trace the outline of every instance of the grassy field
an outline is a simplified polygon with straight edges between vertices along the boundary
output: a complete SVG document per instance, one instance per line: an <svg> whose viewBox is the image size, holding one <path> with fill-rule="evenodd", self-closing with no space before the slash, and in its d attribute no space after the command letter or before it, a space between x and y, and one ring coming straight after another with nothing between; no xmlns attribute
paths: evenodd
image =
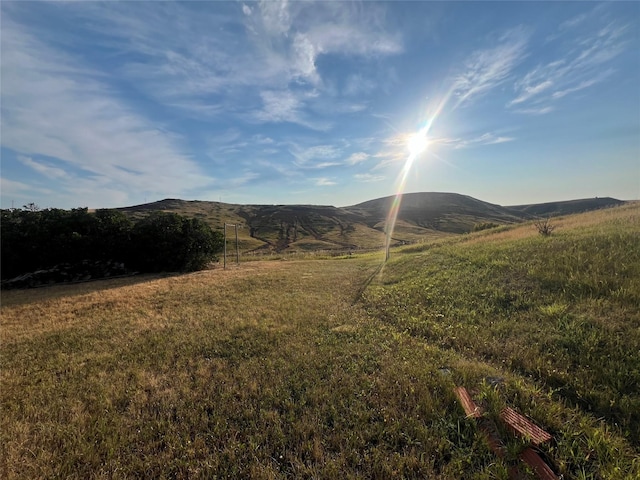
<svg viewBox="0 0 640 480"><path fill-rule="evenodd" d="M466 386L494 419L506 404L531 418L555 437L541 452L565 478L639 479L640 473L640 204L554 220L557 229L550 238L539 237L531 225L505 227L393 250L390 261L381 267L382 254L344 256L330 259L244 262L238 267L177 276L145 276L3 293L1 310L0 471L1 478L504 478L524 444L506 435L508 455L497 460L458 404L452 391L455 385Z"/></svg>

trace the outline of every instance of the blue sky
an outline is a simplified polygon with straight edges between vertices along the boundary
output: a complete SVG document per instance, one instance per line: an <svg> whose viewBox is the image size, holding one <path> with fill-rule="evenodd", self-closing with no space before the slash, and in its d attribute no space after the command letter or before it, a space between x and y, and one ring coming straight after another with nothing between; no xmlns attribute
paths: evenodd
<svg viewBox="0 0 640 480"><path fill-rule="evenodd" d="M49 2L45 3L1 1L1 202L3 208L34 202L43 207L116 207L174 198L253 204L322 204L345 206L395 193L408 154L407 140L428 124L428 147L412 164L405 191L441 191L465 194L494 203L509 205L600 196L640 199L640 2L345 2Z"/></svg>

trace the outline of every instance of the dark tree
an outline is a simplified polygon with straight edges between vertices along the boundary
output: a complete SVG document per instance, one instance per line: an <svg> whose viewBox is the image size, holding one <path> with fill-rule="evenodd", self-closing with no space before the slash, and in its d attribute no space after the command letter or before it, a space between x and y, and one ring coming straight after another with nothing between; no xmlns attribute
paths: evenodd
<svg viewBox="0 0 640 480"><path fill-rule="evenodd" d="M86 208L78 208L70 210L27 208L1 211L1 275L3 280L38 271L65 271L67 276L82 277L87 273L92 277L110 275L111 266L118 264L119 274L124 270L147 272L170 271L194 271L205 267L222 248L223 237L221 233L212 231L208 225L199 219L192 219L169 213L156 213L134 224L126 215L118 211L105 209L90 214Z"/></svg>
<svg viewBox="0 0 640 480"><path fill-rule="evenodd" d="M221 250L223 240L221 233L212 231L208 225L199 219L189 219L173 213L155 213L135 224L132 234L132 238L134 246L134 265L142 271L193 271L203 268L207 263L215 258L215 254Z"/></svg>

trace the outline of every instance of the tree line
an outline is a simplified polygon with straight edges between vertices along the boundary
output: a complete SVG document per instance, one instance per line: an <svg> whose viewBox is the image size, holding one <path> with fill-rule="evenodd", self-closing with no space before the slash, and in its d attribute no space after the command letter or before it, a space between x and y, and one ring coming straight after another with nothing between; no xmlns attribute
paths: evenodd
<svg viewBox="0 0 640 480"><path fill-rule="evenodd" d="M59 265L80 265L89 262L117 262L124 265L129 272L192 271L204 268L223 247L223 235L211 229L208 224L197 218L188 218L174 213L156 212L138 221L133 221L123 213L116 210L105 209L89 212L87 208L78 208L67 210L54 208L41 210L30 204L21 209L2 210L0 227L1 255L1 280L13 278L26 273L55 267Z"/></svg>

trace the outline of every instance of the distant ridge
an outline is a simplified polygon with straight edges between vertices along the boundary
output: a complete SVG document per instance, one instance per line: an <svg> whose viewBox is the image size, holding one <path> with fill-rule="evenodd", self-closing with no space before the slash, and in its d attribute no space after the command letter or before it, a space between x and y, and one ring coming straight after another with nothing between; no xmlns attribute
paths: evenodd
<svg viewBox="0 0 640 480"><path fill-rule="evenodd" d="M429 192L411 193L403 195L398 216L398 220L422 227L450 233L464 233L470 231L476 223L487 222L493 222L502 224L520 222L529 215L518 212L514 212L504 207L479 200L469 196L453 193ZM384 222L395 197L390 196L361 203L351 207L345 207L346 210L363 214L373 223Z"/></svg>
<svg viewBox="0 0 640 480"><path fill-rule="evenodd" d="M509 209L528 214L538 216L553 216L573 214L604 208L621 205L626 202L609 197L592 198L565 201L549 202L539 204L521 205L508 207Z"/></svg>
<svg viewBox="0 0 640 480"><path fill-rule="evenodd" d="M241 250L245 253L332 251L347 251L355 249L378 249L384 244L387 215L395 197L388 196L345 207L310 205L248 205L192 200L169 199L117 209L135 218L141 218L155 211L173 212L202 219L219 231L225 223L240 225L239 237ZM602 198L506 207L482 201L466 195L438 192L422 192L403 195L393 235L393 244L412 243L435 237L471 232L477 224L513 224L541 216L550 216L581 212L625 203L611 198Z"/></svg>

